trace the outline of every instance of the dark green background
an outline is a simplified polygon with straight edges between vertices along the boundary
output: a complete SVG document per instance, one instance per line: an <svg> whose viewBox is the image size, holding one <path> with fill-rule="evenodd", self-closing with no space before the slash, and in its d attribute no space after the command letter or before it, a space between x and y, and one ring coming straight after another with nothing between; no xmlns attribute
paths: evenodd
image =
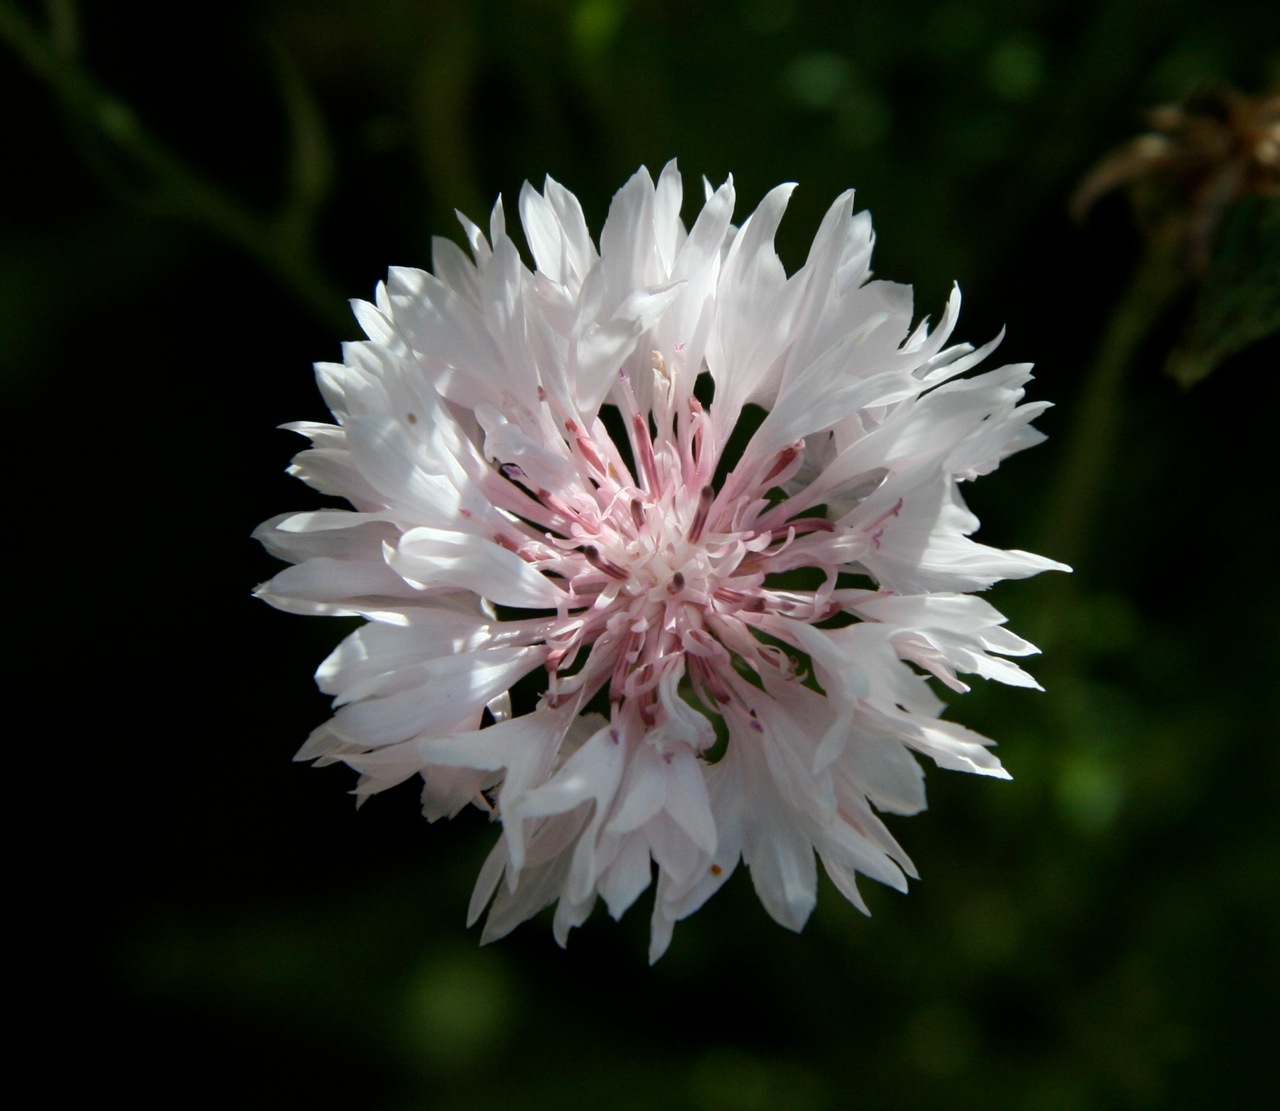
<svg viewBox="0 0 1280 1111"><path fill-rule="evenodd" d="M1092 163L1142 126L1141 110L1216 79L1260 92L1277 76L1279 19L1270 3L1112 0L806 2L277 0L186 6L82 4L80 60L171 152L253 211L270 212L286 196L290 118L279 72L314 99L333 167L295 277L283 279L226 235L156 204L151 181L0 43L6 202L0 209L0 362L11 433L9 546L19 559L16 649L53 695L9 741L27 754L9 773L35 810L25 835L39 844L35 902L78 938L41 967L48 1043L82 1028L80 1065L45 1074L51 1092L81 1083L144 1107L820 1109L925 1107L1034 1109L1261 1107L1274 1092L1280 851L1277 827L1275 341L1254 345L1188 393L1159 372L1185 304L1157 322L1124 381L1119 441L1069 597L1044 583L1004 584L992 599L1049 651L1031 665L1049 692L977 688L953 714L998 738L1012 784L929 770L930 811L891 824L923 874L907 897L865 883L875 917L865 920L828 886L802 936L771 924L741 874L678 931L668 956L647 969L645 908L616 925L599 913L560 952L541 918L485 950L462 926L470 884L494 834L477 813L431 828L404 787L353 811L350 772L292 766L291 754L327 711L309 676L346 626L277 614L248 596L275 566L247 537L262 518L317 501L281 471L301 442L275 425L326 416L308 369L358 333L340 298L368 295L389 264L428 265L431 234L456 235L455 206L482 222L493 199L549 172L578 194L597 232L612 193L637 166L679 157L691 194L734 173L743 217L774 183L800 182L779 242L795 266L831 198L850 185L876 219L878 276L916 284L918 311L937 314L953 279L966 293L958 336L980 343L1008 324L1002 359L1038 363L1034 395L1059 403L1039 424L1052 439L971 489L987 543L1032 549L1053 525L1051 489L1078 411L1072 403L1143 248L1122 197L1107 198L1082 230L1066 218L1066 198Z"/></svg>

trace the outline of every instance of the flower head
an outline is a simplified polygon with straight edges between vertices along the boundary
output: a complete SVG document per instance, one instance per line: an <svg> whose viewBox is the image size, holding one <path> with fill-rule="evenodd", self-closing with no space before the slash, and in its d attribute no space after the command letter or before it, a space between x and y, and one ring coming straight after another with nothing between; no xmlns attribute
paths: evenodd
<svg viewBox="0 0 1280 1111"><path fill-rule="evenodd" d="M1072 213L1081 221L1098 198L1118 187L1130 186L1149 240L1165 241L1177 250L1180 263L1197 276L1203 276L1209 265L1220 225L1228 206L1246 196L1280 198L1280 88L1259 96L1249 96L1228 87L1206 87L1192 94L1184 103L1164 105L1148 113L1152 130L1126 143L1103 158L1082 181L1071 201Z"/></svg>
<svg viewBox="0 0 1280 1111"><path fill-rule="evenodd" d="M1029 423L1046 405L1019 405L1030 368L1022 364L961 378L994 347L947 346L960 303L954 292L937 327L912 326L911 288L870 279L871 224L845 193L827 211L804 266L788 277L772 245L792 187L775 188L739 229L732 226L733 182L711 190L690 229L681 222L682 182L673 163L655 183L643 169L615 196L597 248L574 196L550 179L541 194L526 184L518 207L536 269L526 267L495 206L488 235L463 218L471 253L437 240L433 273L397 268L356 313L369 339L346 346L344 364L319 364L318 380L338 423L291 425L314 442L294 460L293 474L355 508L288 514L265 523L256 535L291 566L259 590L285 611L368 618L320 667L316 678L338 707L298 757L352 765L363 797L420 774L428 819L479 805L503 825L472 898L472 921L489 908L484 939L498 937L553 902L557 940L587 917L599 896L617 918L656 879L650 958L666 949L675 922L699 907L743 860L770 915L798 931L816 902L816 854L839 889L861 908L856 872L902 889L913 868L877 813L911 814L925 807L919 753L946 767L1007 778L984 737L941 719L928 676L964 691L963 672L1029 687L1037 684L1009 658L1034 652L974 590L1062 565L1033 555L980 546L958 486L1040 439Z"/></svg>

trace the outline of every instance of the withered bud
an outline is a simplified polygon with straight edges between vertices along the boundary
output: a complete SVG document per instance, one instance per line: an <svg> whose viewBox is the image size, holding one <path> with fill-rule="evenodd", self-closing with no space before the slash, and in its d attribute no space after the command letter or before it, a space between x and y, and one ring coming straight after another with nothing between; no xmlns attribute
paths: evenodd
<svg viewBox="0 0 1280 1111"><path fill-rule="evenodd" d="M1080 221L1099 198L1121 186L1128 186L1139 218L1149 239L1172 245L1185 266L1198 277L1207 269L1223 213L1232 202L1247 196L1280 197L1280 90L1253 97L1222 86L1198 91L1181 104L1160 106L1147 114L1152 129L1106 155L1086 176L1070 201L1071 214Z"/></svg>

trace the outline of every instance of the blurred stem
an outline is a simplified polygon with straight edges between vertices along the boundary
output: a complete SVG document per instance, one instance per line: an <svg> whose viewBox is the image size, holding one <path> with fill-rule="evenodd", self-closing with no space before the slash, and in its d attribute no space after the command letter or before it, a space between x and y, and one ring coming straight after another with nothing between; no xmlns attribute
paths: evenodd
<svg viewBox="0 0 1280 1111"><path fill-rule="evenodd" d="M414 150L437 206L442 198L454 198L458 212L484 213L493 202L478 186L479 178L465 115L457 110L457 105L469 103L477 77L475 41L479 38L475 13L468 5L446 6L438 8L410 89L412 112ZM455 211L451 205L431 214L433 221L455 222Z"/></svg>
<svg viewBox="0 0 1280 1111"><path fill-rule="evenodd" d="M1087 582L1092 530L1098 521L1108 477L1113 471L1119 431L1123 422L1124 402L1122 388L1126 372L1134 363L1144 340L1187 284L1185 269L1179 265L1172 244L1153 242L1106 326L1094 361L1088 372L1075 405L1075 417L1058 472L1048 495L1038 550L1074 566ZM1076 576L1054 576L1045 581L1040 639L1051 640L1077 586Z"/></svg>
<svg viewBox="0 0 1280 1111"><path fill-rule="evenodd" d="M46 8L49 20L49 37L55 49L64 56L70 56L78 53L79 43L79 22L74 0L46 0Z"/></svg>
<svg viewBox="0 0 1280 1111"><path fill-rule="evenodd" d="M314 207L314 197L305 197L302 209L292 197L279 217L262 215L245 208L235 198L207 182L147 131L128 105L103 90L83 68L75 57L75 15L70 0L59 0L50 7L54 26L48 39L8 0L0 0L0 37L9 42L29 68L52 88L70 117L80 123L140 174L152 192L143 202L154 209L191 220L225 238L265 267L316 316L340 332L347 326L345 299L322 278L313 260L305 228L299 227L299 211L309 213Z"/></svg>

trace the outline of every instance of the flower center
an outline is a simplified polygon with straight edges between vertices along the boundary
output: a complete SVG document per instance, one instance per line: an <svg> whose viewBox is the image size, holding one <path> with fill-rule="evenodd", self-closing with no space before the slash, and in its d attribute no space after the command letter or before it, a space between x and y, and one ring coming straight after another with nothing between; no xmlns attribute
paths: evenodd
<svg viewBox="0 0 1280 1111"><path fill-rule="evenodd" d="M872 539L818 516L794 517L777 488L797 471L805 448L802 440L750 469L735 468L719 491L711 483L722 453L713 424L684 378L655 352L651 402L642 409L625 374L619 376L619 412L628 435L624 451L597 417L589 429L543 396L547 414L563 432L570 477L555 490L540 488L519 466L505 465L502 472L540 502L542 539L519 547L520 555L566 587L565 601L544 626L550 705L589 699L606 689L615 720L634 721L648 733L675 717L690 717L676 690L682 684L705 706L753 717L741 694L744 672L793 679L797 666L789 654L761 637L776 618L820 622L842 609L833 599L838 567L866 548ZM817 567L824 572L823 586L806 592L774 588L770 576L801 567ZM712 743L711 729L698 727L679 738L701 749Z"/></svg>

